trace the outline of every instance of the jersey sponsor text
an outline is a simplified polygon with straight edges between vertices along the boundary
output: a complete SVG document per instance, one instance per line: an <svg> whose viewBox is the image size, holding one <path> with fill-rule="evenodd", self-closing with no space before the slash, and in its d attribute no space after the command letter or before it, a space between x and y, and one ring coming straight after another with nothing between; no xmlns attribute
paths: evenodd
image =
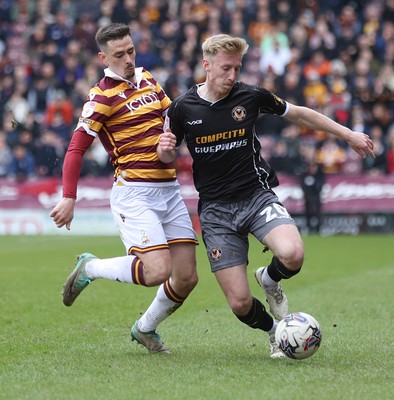
<svg viewBox="0 0 394 400"><path fill-rule="evenodd" d="M204 136L196 137L196 143L198 144L213 143L222 140L232 139L234 138L243 137L246 133L245 129L236 129L238 130L233 130Z"/></svg>
<svg viewBox="0 0 394 400"><path fill-rule="evenodd" d="M235 149L246 146L247 144L247 139L243 139L245 140L236 141L225 143L219 144L212 146L199 147L195 147L195 153L199 154L208 153L217 153L215 152L230 150Z"/></svg>

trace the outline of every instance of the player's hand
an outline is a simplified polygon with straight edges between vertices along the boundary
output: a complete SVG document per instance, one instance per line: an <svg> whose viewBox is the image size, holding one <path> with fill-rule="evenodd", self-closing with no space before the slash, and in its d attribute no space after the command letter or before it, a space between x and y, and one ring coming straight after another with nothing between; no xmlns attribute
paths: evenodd
<svg viewBox="0 0 394 400"><path fill-rule="evenodd" d="M158 145L157 149L157 153L159 158L162 162L167 163L174 161L176 154L176 137L168 127L160 136Z"/></svg>
<svg viewBox="0 0 394 400"><path fill-rule="evenodd" d="M159 145L162 151L170 151L175 150L176 142L176 137L171 131L168 127L166 131L161 134L159 140Z"/></svg>
<svg viewBox="0 0 394 400"><path fill-rule="evenodd" d="M76 199L71 198L62 198L58 204L54 207L50 215L58 228L66 226L67 230L70 230L72 220L74 216L74 208Z"/></svg>
<svg viewBox="0 0 394 400"><path fill-rule="evenodd" d="M373 158L375 158L375 154L373 152L374 146L373 142L369 137L367 134L360 132L352 132L352 133L348 138L348 142L352 149L364 158L368 155L372 157Z"/></svg>

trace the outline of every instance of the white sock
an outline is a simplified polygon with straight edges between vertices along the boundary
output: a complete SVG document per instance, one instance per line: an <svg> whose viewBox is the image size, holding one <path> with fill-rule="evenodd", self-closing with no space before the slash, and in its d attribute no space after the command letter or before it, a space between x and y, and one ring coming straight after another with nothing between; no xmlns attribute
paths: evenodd
<svg viewBox="0 0 394 400"><path fill-rule="evenodd" d="M273 324L272 328L267 332L270 335L274 334L276 330L278 324L274 319Z"/></svg>
<svg viewBox="0 0 394 400"><path fill-rule="evenodd" d="M263 272L262 278L264 285L269 286L275 286L279 283L273 280L272 279L268 273L267 268L265 268Z"/></svg>
<svg viewBox="0 0 394 400"><path fill-rule="evenodd" d="M122 257L111 258L105 259L93 259L86 264L86 272L89 278L93 279L102 278L108 279L110 280L128 283L133 283L131 271L131 265L136 256L124 256Z"/></svg>
<svg viewBox="0 0 394 400"><path fill-rule="evenodd" d="M165 293L164 288L165 284L161 284L156 294L156 296L146 311L142 316L139 321L138 326L141 331L146 332L155 331L158 325L171 314L183 304L169 299Z"/></svg>

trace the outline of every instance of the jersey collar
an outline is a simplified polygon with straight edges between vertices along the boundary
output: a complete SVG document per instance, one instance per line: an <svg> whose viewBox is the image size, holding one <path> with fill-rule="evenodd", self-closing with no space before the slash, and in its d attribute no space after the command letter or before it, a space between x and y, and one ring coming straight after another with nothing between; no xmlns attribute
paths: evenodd
<svg viewBox="0 0 394 400"><path fill-rule="evenodd" d="M137 88L139 88L143 75L143 67L139 67L135 69L135 72L136 84L130 81L123 78L109 69L110 68L106 68L104 71L105 76L114 79L114 80L123 81L127 83L132 87Z"/></svg>

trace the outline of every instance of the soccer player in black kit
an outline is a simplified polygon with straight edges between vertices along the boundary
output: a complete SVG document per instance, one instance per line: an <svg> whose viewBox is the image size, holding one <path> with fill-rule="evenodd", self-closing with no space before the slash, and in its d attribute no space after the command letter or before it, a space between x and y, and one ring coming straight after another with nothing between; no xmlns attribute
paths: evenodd
<svg viewBox="0 0 394 400"><path fill-rule="evenodd" d="M174 100L168 113L172 133L167 131L161 136L160 141L172 142L176 149L184 139L193 159L194 182L199 195L199 213L203 237L211 267L230 307L239 320L254 329L261 329L269 334L271 358L283 357L275 343L274 334L278 321L288 314L288 302L279 281L295 276L301 269L304 258L303 242L295 223L272 189L279 184L276 174L260 155L260 144L254 128L257 117L262 113L275 114L295 124L330 133L345 141L362 157L373 156L373 143L366 134L352 131L312 109L291 104L263 88L242 83L237 80L248 46L244 39L220 34L206 39L202 46L203 54L202 65L206 72L206 82L196 85L183 95ZM272 251L273 257L270 265L255 270L255 277L265 293L273 319L258 299L252 296L247 278L248 250L248 233L254 235L262 244Z"/></svg>

